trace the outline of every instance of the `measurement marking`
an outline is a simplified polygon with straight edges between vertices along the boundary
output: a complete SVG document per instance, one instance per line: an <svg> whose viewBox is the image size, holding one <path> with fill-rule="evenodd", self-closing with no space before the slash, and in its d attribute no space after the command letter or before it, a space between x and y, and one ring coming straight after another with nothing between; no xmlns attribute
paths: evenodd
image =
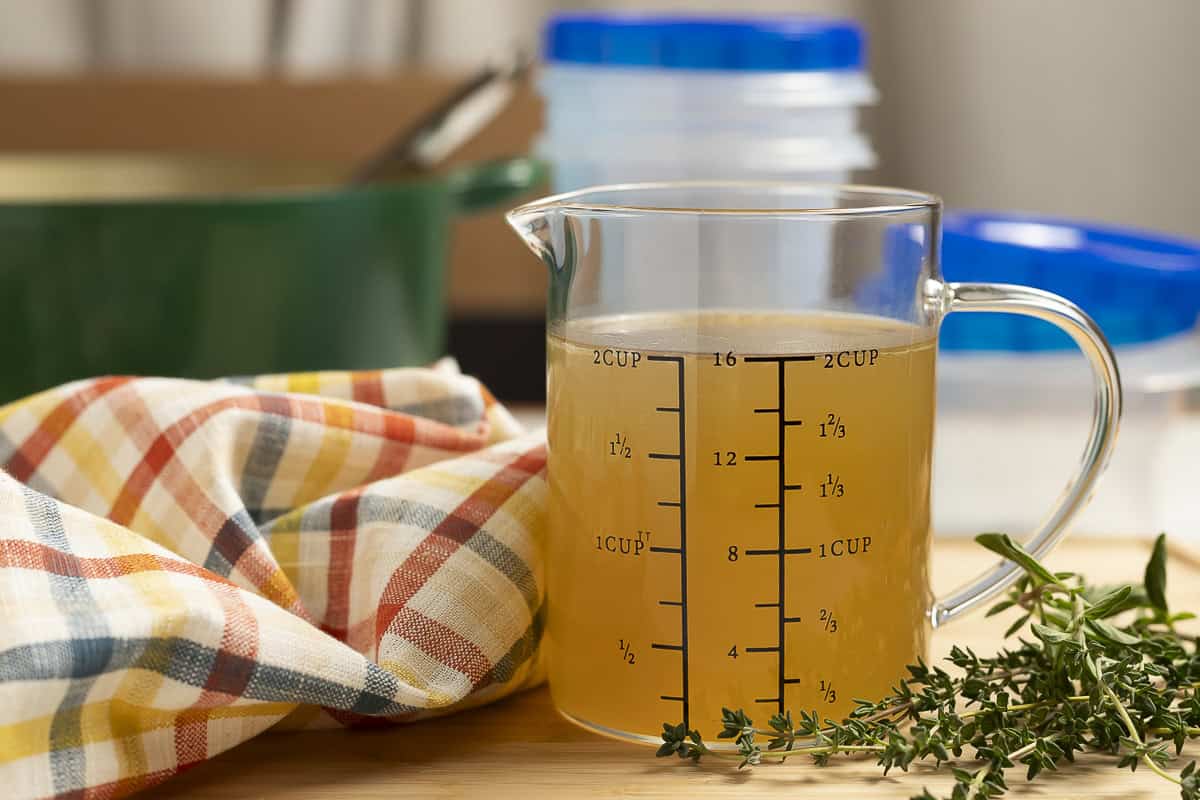
<svg viewBox="0 0 1200 800"><path fill-rule="evenodd" d="M780 457L779 453L774 455L748 455L744 457L744 461L780 461Z"/></svg>
<svg viewBox="0 0 1200 800"><path fill-rule="evenodd" d="M784 484L783 488L786 491L797 491L802 490L802 484Z"/></svg>
<svg viewBox="0 0 1200 800"><path fill-rule="evenodd" d="M797 623L802 621L802 617L786 617L784 620L785 623Z"/></svg>
<svg viewBox="0 0 1200 800"><path fill-rule="evenodd" d="M779 508L779 503L756 503L754 507L757 508Z"/></svg>
<svg viewBox="0 0 1200 800"><path fill-rule="evenodd" d="M670 701L687 702L685 698L680 696L664 695L660 695L660 699Z"/></svg>
<svg viewBox="0 0 1200 800"><path fill-rule="evenodd" d="M786 426L800 426L803 424L802 420L786 420L782 423Z"/></svg>
<svg viewBox="0 0 1200 800"><path fill-rule="evenodd" d="M744 362L751 363L760 363L775 362L779 363L796 362L809 362L817 360L815 355L782 355L778 356L748 356L743 358Z"/></svg>
<svg viewBox="0 0 1200 800"><path fill-rule="evenodd" d="M778 420L778 442L777 449L779 465L778 470L778 549L780 553L778 560L778 687L778 710L781 715L784 711L785 679L785 612L786 560L783 556L787 554L786 545L785 482L785 462L784 458L786 441L785 432L788 422L781 411ZM786 409L785 394L785 373L786 361L778 361L777 387L778 399L777 404L780 409ZM811 361L815 360L815 356L809 356L806 360Z"/></svg>
<svg viewBox="0 0 1200 800"><path fill-rule="evenodd" d="M681 409L677 407L656 407L656 412L667 412L678 413Z"/></svg>
<svg viewBox="0 0 1200 800"><path fill-rule="evenodd" d="M678 601L660 600L659 604L663 606L674 606L678 607L682 606L682 603Z"/></svg>
<svg viewBox="0 0 1200 800"><path fill-rule="evenodd" d="M756 698L753 702L758 703L773 704L781 702L780 698Z"/></svg>
<svg viewBox="0 0 1200 800"><path fill-rule="evenodd" d="M659 501L657 506L664 507L680 507L680 503L676 501Z"/></svg>
<svg viewBox="0 0 1200 800"><path fill-rule="evenodd" d="M812 554L812 547L804 547L802 548L785 548L781 551L777 548L765 549L749 549L745 551L745 555L749 556L768 555L780 555L781 552L785 555Z"/></svg>
<svg viewBox="0 0 1200 800"><path fill-rule="evenodd" d="M779 413L781 409L777 408L756 408L753 413Z"/></svg>
<svg viewBox="0 0 1200 800"><path fill-rule="evenodd" d="M683 647L680 645L674 645L659 643L652 643L651 647L654 649L674 651L682 651Z"/></svg>
<svg viewBox="0 0 1200 800"><path fill-rule="evenodd" d="M788 678L784 680L784 684L788 685L793 684L797 684L801 683L801 679L797 678Z"/></svg>
<svg viewBox="0 0 1200 800"><path fill-rule="evenodd" d="M757 608L771 608L778 607L778 602L768 602L766 603L756 603L755 606Z"/></svg>
<svg viewBox="0 0 1200 800"><path fill-rule="evenodd" d="M678 454L650 454L650 458L678 460L678 494L680 510L679 521L679 547L675 549L661 549L651 548L651 552L677 552L680 557L680 610L681 696L661 696L662 699L675 700L682 704L682 721L685 731L689 726L690 703L688 641L688 599L686 485L686 430L685 369L683 356L648 355L649 362L671 362L675 364L677 373L677 398L675 406L661 408L676 408L678 423Z"/></svg>
<svg viewBox="0 0 1200 800"><path fill-rule="evenodd" d="M649 552L682 554L681 548L676 548L657 546L651 546Z"/></svg>
<svg viewBox="0 0 1200 800"><path fill-rule="evenodd" d="M764 647L746 647L744 651L748 653L769 652L779 652L780 648L777 646L768 646Z"/></svg>

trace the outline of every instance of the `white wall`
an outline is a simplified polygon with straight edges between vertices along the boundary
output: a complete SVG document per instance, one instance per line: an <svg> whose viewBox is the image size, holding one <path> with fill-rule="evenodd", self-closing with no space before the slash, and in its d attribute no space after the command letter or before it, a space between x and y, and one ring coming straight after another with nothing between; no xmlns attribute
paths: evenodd
<svg viewBox="0 0 1200 800"><path fill-rule="evenodd" d="M1054 0L984 0L897 0L871 5L877 31L872 67L884 98L872 131L883 160L881 176L892 182L937 191L952 205L1021 209L1126 222L1200 237L1200 3L1193 0Z"/></svg>

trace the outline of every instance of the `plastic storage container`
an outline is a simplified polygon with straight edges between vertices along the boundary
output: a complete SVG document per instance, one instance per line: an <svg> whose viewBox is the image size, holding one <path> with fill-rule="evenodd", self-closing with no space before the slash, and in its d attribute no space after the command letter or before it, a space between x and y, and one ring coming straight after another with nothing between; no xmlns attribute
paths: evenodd
<svg viewBox="0 0 1200 800"><path fill-rule="evenodd" d="M734 179L845 182L854 170L874 166L875 156L858 126L858 108L875 100L877 95L864 69L865 41L861 27L850 21L801 17L708 18L607 14L564 14L552 17L545 26L540 87L546 103L545 131L534 149L552 165L555 191L569 191L593 185L667 180ZM828 231L798 228L786 230L786 245L766 248L778 262L760 270L759 279L765 297L804 301L807 291L820 295L822 277L813 270L828 269ZM662 298L677 277L668 271L603 275L602 294L611 304L636 310L640 298ZM643 240L643 230L605 231L602 247L643 255L655 252L655 243ZM759 258L760 253L712 253L712 258ZM695 298L680 296L680 307L689 307Z"/></svg>
<svg viewBox="0 0 1200 800"><path fill-rule="evenodd" d="M1149 534L1161 531L1200 542L1200 330L1200 244L1140 231L1049 218L978 212L947 213L944 222L943 261L946 280L1018 282L1055 292L1074 300L1097 321L1116 350L1125 392L1125 411L1112 462L1090 505L1074 527L1084 534ZM940 339L938 415L934 473L934 526L940 533L969 534L995 529L1020 535L1033 528L1063 488L1060 482L1078 456L1086 435L1086 409L1091 400L1090 374L1068 339L1047 323L1005 315L956 315L946 321Z"/></svg>
<svg viewBox="0 0 1200 800"><path fill-rule="evenodd" d="M866 138L858 129L858 108L876 101L876 92L864 68L866 43L861 28L855 22L804 17L756 18L668 17L608 14L564 14L551 17L544 30L544 64L539 85L546 103L546 127L536 151L555 166L554 188L565 191L598 184L685 179L757 179L845 181L852 170L873 167L875 158Z"/></svg>

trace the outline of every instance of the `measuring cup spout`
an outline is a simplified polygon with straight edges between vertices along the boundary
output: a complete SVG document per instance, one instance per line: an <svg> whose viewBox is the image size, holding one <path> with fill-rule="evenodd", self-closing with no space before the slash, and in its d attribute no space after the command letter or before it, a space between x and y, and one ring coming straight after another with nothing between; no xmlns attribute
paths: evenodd
<svg viewBox="0 0 1200 800"><path fill-rule="evenodd" d="M506 214L506 220L510 226L525 243L549 268L553 277L565 268L570 254L564 251L564 247L566 218L561 208L543 201L519 207Z"/></svg>

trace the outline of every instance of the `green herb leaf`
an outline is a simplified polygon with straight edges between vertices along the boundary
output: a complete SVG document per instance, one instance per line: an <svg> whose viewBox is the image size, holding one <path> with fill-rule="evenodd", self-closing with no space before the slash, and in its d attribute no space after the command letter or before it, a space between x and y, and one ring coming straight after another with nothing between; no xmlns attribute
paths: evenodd
<svg viewBox="0 0 1200 800"><path fill-rule="evenodd" d="M1011 600L1006 600L992 606L986 613L986 616L991 617L1017 605L1015 601Z"/></svg>
<svg viewBox="0 0 1200 800"><path fill-rule="evenodd" d="M1084 617L1089 620L1102 619L1113 614L1122 606L1131 593L1131 586L1122 586L1110 592L1099 599L1084 612Z"/></svg>
<svg viewBox="0 0 1200 800"><path fill-rule="evenodd" d="M1052 643L1060 643L1072 640L1072 636L1067 632L1040 624L1034 623L1030 628L1036 636L1044 641Z"/></svg>
<svg viewBox="0 0 1200 800"><path fill-rule="evenodd" d="M1167 557L1166 538L1165 534L1160 534L1155 541L1151 557L1145 569L1144 576L1144 582L1145 590L1151 604L1157 609L1164 613L1168 611L1166 596L1166 565Z"/></svg>
<svg viewBox="0 0 1200 800"><path fill-rule="evenodd" d="M1006 630L1004 634L1004 638L1008 638L1026 625L1029 621L1033 612L1029 612L1014 620Z"/></svg>
<svg viewBox="0 0 1200 800"><path fill-rule="evenodd" d="M1109 623L1101 619L1089 619L1086 623L1089 632L1113 645L1133 646L1141 644L1142 640L1135 636L1126 633Z"/></svg>
<svg viewBox="0 0 1200 800"><path fill-rule="evenodd" d="M1011 539L1007 534L995 533L986 533L976 536L975 541L986 548L1019 565L1031 576L1037 578L1045 583L1056 583L1058 578Z"/></svg>

